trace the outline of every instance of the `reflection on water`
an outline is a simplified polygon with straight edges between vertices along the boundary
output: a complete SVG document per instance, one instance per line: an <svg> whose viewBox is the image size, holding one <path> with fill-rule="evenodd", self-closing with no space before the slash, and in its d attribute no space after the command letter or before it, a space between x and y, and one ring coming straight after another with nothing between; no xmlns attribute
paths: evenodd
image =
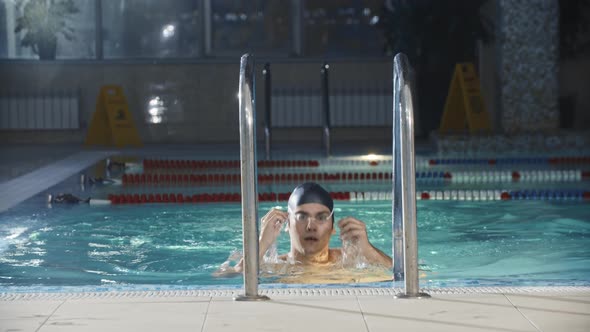
<svg viewBox="0 0 590 332"><path fill-rule="evenodd" d="M368 264L362 255L360 255L357 246L347 242L342 249L342 259L336 262L323 264L303 264L293 260L292 256L278 256L276 245L271 246L262 260L260 267L260 283L313 284L361 283L392 281L392 271L384 266ZM233 267L241 261L243 255L238 251L233 251L227 259L213 275L220 277L235 275L236 273Z"/></svg>
<svg viewBox="0 0 590 332"><path fill-rule="evenodd" d="M291 264L287 262L272 264L265 263L261 267L261 283L274 282L292 284L303 284L307 283L320 284L349 283L358 283L392 281L392 273L387 268L380 266L367 266L360 268L345 267L341 264L319 265L311 265Z"/></svg>

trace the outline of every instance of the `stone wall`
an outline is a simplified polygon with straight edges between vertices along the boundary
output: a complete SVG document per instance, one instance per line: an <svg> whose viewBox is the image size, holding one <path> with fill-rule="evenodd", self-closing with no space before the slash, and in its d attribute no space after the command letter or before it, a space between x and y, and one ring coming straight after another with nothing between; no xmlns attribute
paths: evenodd
<svg viewBox="0 0 590 332"><path fill-rule="evenodd" d="M498 27L499 57L499 86L501 114L501 127L505 133L518 133L542 130L551 130L559 127L558 96L559 92L558 71L559 56L558 52L559 42L558 20L559 9L557 0L499 0L498 14L499 18Z"/></svg>

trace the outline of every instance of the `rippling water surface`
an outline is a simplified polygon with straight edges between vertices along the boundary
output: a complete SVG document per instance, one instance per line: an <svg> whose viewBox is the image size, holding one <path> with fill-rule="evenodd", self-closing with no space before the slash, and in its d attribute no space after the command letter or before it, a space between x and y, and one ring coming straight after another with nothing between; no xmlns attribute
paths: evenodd
<svg viewBox="0 0 590 332"><path fill-rule="evenodd" d="M0 215L0 286L29 286L138 285L149 284L186 286L239 285L243 282L240 276L222 278L211 276L229 256L242 248L241 213L239 204L159 204L111 206L59 206L39 208L38 201L32 199ZM577 202L517 201L506 202L498 201L478 202L418 201L419 248L422 283L441 286L453 284L490 284L587 285L590 281L590 204ZM350 215L366 221L371 242L385 252L392 253L391 203L380 201L354 203L337 201L335 213L337 219ZM278 253L286 253L289 248L288 234L282 233L278 242ZM275 204L260 204L260 217ZM262 282L274 282L281 279L271 273ZM339 248L341 244L336 233L330 244ZM287 281L292 271L284 276Z"/></svg>

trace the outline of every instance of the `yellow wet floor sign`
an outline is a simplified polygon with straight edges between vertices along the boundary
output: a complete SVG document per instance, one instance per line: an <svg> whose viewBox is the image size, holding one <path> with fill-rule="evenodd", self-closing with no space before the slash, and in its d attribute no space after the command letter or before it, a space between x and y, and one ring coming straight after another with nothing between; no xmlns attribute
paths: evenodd
<svg viewBox="0 0 590 332"><path fill-rule="evenodd" d="M456 65L449 89L449 92L446 101L440 128L440 133L464 133L466 126L471 134L487 133L491 132L491 127L488 112L486 111L480 89L480 83L472 63L461 63Z"/></svg>
<svg viewBox="0 0 590 332"><path fill-rule="evenodd" d="M113 85L101 86L99 95L97 99L96 109L89 127L85 143L86 146L95 145L101 145L121 147L129 145L134 146L141 146L142 144L130 113L125 96L121 87Z"/></svg>

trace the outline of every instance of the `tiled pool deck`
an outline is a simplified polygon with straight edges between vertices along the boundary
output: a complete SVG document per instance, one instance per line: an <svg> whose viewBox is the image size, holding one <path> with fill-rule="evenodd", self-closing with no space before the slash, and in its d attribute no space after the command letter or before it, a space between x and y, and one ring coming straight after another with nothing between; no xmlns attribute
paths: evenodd
<svg viewBox="0 0 590 332"><path fill-rule="evenodd" d="M0 331L243 331L471 331L590 331L590 287L551 287L547 288L495 288L430 289L431 299L394 299L395 289L284 289L262 290L272 300L261 302L237 302L232 299L238 292L228 290L210 291L189 290L179 291L111 292L81 293L0 293ZM108 155L131 151L97 150L86 151L77 147L59 147L52 155L51 146L30 147L14 152L14 147L0 148L2 155L13 150L11 158L3 158L0 177L1 211L47 188ZM204 147L184 146L175 150L179 156L188 157L190 153L207 155L213 157L235 153L233 159L240 158L237 149L224 150L214 146ZM161 146L134 150L130 152L156 154L161 149L172 157L175 152ZM41 165L31 154L46 158Z"/></svg>
<svg viewBox="0 0 590 332"><path fill-rule="evenodd" d="M590 331L590 292L586 290L547 291L491 293L445 294L441 292L431 292L432 297L428 299L395 299L392 294L371 295L371 291L363 294L363 289L344 290L338 295L317 291L313 294L280 291L270 296L271 300L262 302L237 302L227 293L205 295L198 292L142 292L131 295L127 293L63 294L56 296L47 296L43 294L22 294L0 300L0 330L9 331L254 331L430 331Z"/></svg>

